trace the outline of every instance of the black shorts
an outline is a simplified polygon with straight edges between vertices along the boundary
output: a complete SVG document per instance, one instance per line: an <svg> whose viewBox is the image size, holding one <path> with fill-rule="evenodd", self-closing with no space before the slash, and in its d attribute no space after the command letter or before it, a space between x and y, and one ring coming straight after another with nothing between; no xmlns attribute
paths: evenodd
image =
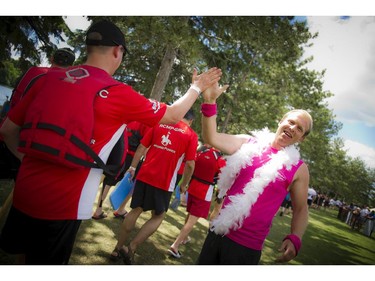
<svg viewBox="0 0 375 281"><path fill-rule="evenodd" d="M0 236L0 247L6 252L10 254L25 254L26 264L43 265L49 265L68 264L76 236L82 220L45 220L33 218L21 212L12 206Z"/></svg>
<svg viewBox="0 0 375 281"><path fill-rule="evenodd" d="M308 199L307 202L308 206L311 206L312 204L313 199L312 201L312 199Z"/></svg>
<svg viewBox="0 0 375 281"><path fill-rule="evenodd" d="M291 207L292 205L291 204L291 200L287 200L285 198L281 206L287 208Z"/></svg>
<svg viewBox="0 0 375 281"><path fill-rule="evenodd" d="M197 262L198 265L258 265L261 257L261 251L248 248L237 243L233 241L225 236L218 235L210 230L203 245L203 246Z"/></svg>
<svg viewBox="0 0 375 281"><path fill-rule="evenodd" d="M173 193L157 188L138 180L136 180L133 193L130 207L134 209L134 208L141 207L145 211L154 210L156 215L159 215L165 212L167 212L172 194Z"/></svg>

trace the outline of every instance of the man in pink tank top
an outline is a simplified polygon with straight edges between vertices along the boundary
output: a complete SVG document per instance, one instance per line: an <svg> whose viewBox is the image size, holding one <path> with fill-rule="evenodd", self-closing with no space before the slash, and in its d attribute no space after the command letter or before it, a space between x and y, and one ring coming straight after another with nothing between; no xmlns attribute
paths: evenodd
<svg viewBox="0 0 375 281"><path fill-rule="evenodd" d="M216 99L227 89L227 85L220 87L216 84L203 93L204 102L201 109L202 115L202 134L204 141L228 155L227 164L219 176L218 186L219 190L218 199L220 203L220 213L210 221L210 229L198 259L198 264L216 264L247 265L259 263L264 242L270 230L273 219L287 193L291 194L293 210L293 215L290 234L286 235L281 244L280 250L282 254L277 258L277 262L287 262L296 257L301 246L301 240L308 223L307 193L309 182L309 173L307 165L300 158L299 151L295 146L298 142L302 142L312 129L313 122L311 116L307 111L298 109L290 111L281 118L275 133L271 133L266 129L252 133L252 135L231 135L217 132L216 116L217 112Z"/></svg>

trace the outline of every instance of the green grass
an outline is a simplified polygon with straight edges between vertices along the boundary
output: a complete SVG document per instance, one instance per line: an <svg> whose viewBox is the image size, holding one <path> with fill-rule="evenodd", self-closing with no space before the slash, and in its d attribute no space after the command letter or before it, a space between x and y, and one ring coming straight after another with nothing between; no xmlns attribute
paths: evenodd
<svg viewBox="0 0 375 281"><path fill-rule="evenodd" d="M309 226L304 236L302 248L297 258L288 263L292 265L375 265L375 241L374 236L368 237L350 227L336 218L338 210L310 210ZM183 256L180 260L173 258L167 254L167 250L178 234L184 222L186 211L181 205L177 212L169 210L164 221L156 232L137 249L135 260L137 265L194 265L198 256L207 232L208 224L206 220L200 219L191 233L192 242L179 248ZM105 200L104 209L109 217L98 221L93 220L83 221L77 237L73 253L70 260L71 265L113 265L122 264L122 262L113 262L108 258L116 243L116 239L122 220L114 217L109 202ZM287 215L282 217L276 216L273 221L273 225L265 244L260 265L275 265L275 259L279 254L277 250L283 237L289 233L291 216ZM13 264L15 260L0 250L0 264ZM1 205L4 201L10 185L0 181ZM141 225L149 218L150 213L143 213L139 219L132 235L136 232Z"/></svg>

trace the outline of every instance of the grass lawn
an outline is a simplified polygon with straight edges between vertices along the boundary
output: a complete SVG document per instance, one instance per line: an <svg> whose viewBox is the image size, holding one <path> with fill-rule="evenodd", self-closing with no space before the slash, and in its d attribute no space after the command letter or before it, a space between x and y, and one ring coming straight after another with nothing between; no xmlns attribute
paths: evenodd
<svg viewBox="0 0 375 281"><path fill-rule="evenodd" d="M351 230L349 226L337 219L337 210L310 210L310 222L307 230L303 238L303 243L301 251L297 258L288 264L295 265L375 265L375 233L370 238L355 230ZM135 256L136 265L194 265L198 256L207 232L208 224L206 220L200 219L191 233L192 242L180 247L180 251L183 255L181 259L176 259L167 255L167 249L173 242L184 222L186 211L181 205L177 212L169 210L164 221L159 228L144 244L140 245ZM70 260L71 265L113 265L122 264L122 262L113 262L108 258L116 243L116 239L122 220L113 216L109 201L105 201L104 208L108 215L105 219L97 221L93 220L83 221L77 237L73 253ZM289 233L291 215L281 217L276 215L273 222L273 226L265 244L260 265L277 265L274 261L278 254L277 250L281 243L282 238ZM9 184L0 180L0 207L9 193ZM0 250L0 264L14 264L14 259ZM150 213L143 213L137 222L136 231L148 218Z"/></svg>

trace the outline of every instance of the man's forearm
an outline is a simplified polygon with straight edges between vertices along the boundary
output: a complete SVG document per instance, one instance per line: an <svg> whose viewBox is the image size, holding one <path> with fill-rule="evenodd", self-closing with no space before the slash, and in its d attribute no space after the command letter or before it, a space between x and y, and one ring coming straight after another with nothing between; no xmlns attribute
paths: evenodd
<svg viewBox="0 0 375 281"><path fill-rule="evenodd" d="M306 204L306 208L302 208L297 210L293 210L293 215L291 223L291 233L296 235L302 239L302 237L304 234L307 228L308 224L308 209Z"/></svg>
<svg viewBox="0 0 375 281"><path fill-rule="evenodd" d="M194 171L195 166L195 162L193 160L193 163L186 163L185 166L181 182L180 187L182 192L185 192L186 190L186 188L190 182L192 175Z"/></svg>

